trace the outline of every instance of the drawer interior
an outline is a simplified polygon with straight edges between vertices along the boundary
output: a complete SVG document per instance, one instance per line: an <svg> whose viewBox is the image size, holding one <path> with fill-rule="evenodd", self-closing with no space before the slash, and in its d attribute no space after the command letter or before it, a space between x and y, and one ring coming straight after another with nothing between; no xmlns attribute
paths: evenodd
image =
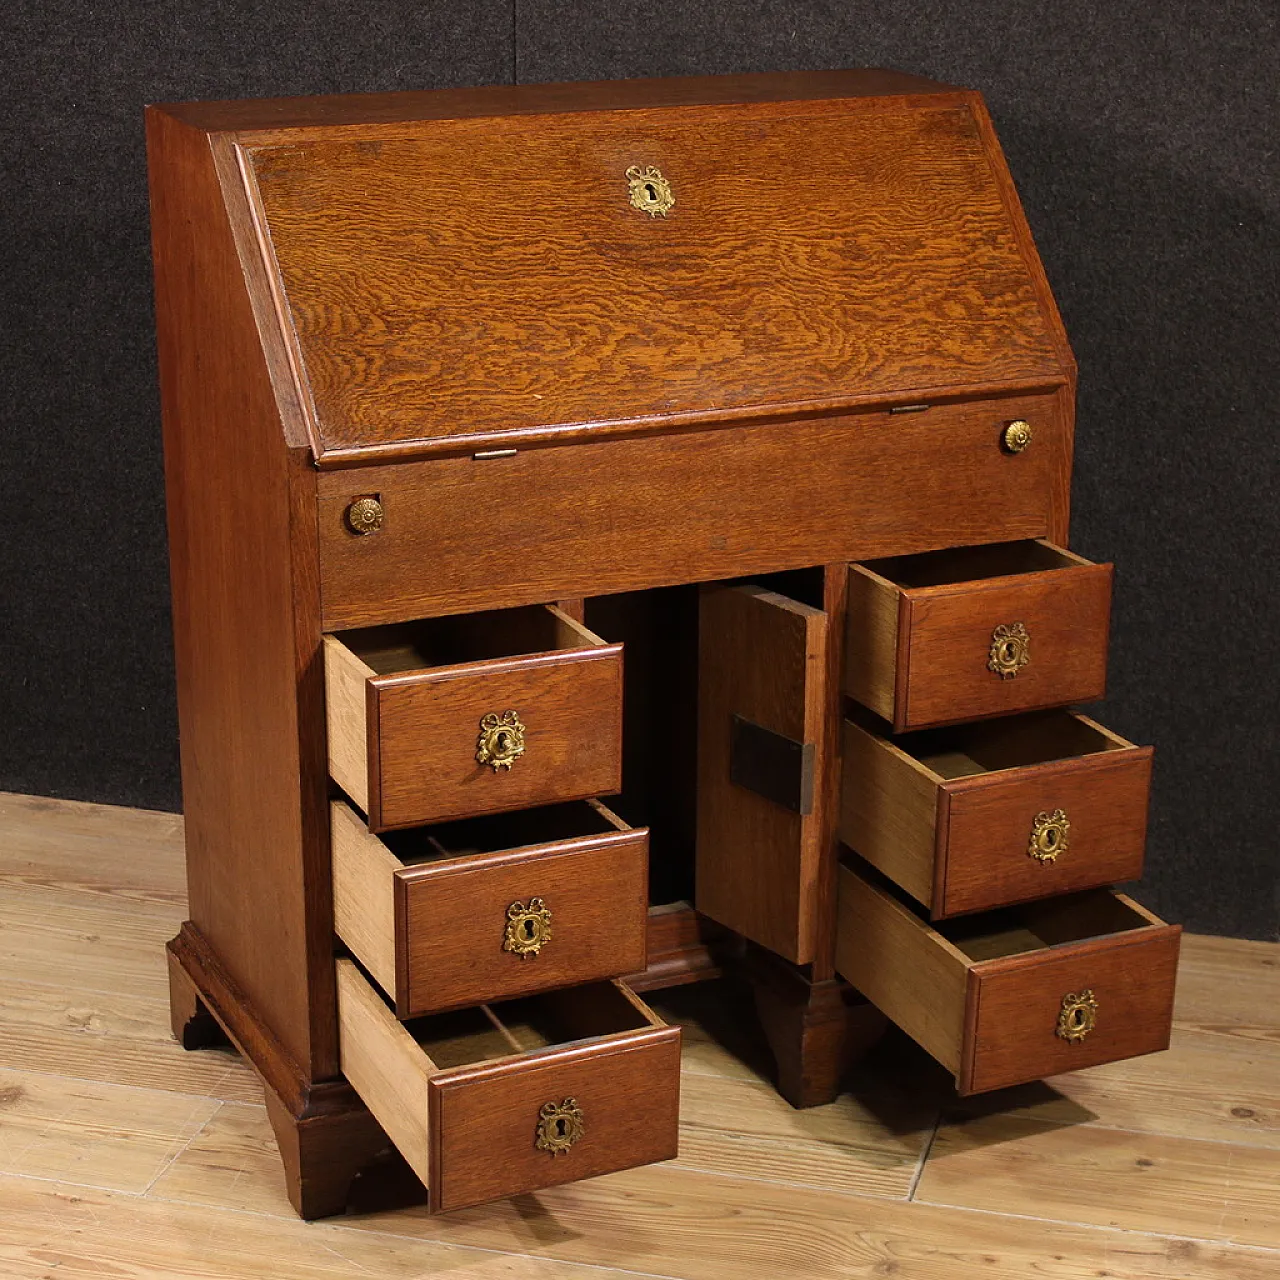
<svg viewBox="0 0 1280 1280"><path fill-rule="evenodd" d="M599 801L576 801L383 833L380 839L403 865L424 865L434 861L500 851L524 846L555 843L565 840L630 830L625 822Z"/></svg>
<svg viewBox="0 0 1280 1280"><path fill-rule="evenodd" d="M936 587L988 579L1043 572L1091 564L1087 560L1044 540L1017 541L946 549L864 562L864 567L896 586L905 589Z"/></svg>
<svg viewBox="0 0 1280 1280"><path fill-rule="evenodd" d="M972 724L917 731L893 738L893 744L941 779L951 779L1131 748L1131 743L1086 717L1061 709Z"/></svg>
<svg viewBox="0 0 1280 1280"><path fill-rule="evenodd" d="M1130 900L1105 888L937 923L932 926L970 961L978 962L1033 952L1063 944L1119 934L1162 922Z"/></svg>
<svg viewBox="0 0 1280 1280"><path fill-rule="evenodd" d="M401 1024L425 1054L435 1072L531 1053L555 1046L663 1025L642 1004L629 998L617 984L605 981L540 995L415 1018Z"/></svg>
<svg viewBox="0 0 1280 1280"><path fill-rule="evenodd" d="M339 638L376 676L389 676L428 668L545 652L603 646L606 642L555 606L539 605L430 619L340 632Z"/></svg>

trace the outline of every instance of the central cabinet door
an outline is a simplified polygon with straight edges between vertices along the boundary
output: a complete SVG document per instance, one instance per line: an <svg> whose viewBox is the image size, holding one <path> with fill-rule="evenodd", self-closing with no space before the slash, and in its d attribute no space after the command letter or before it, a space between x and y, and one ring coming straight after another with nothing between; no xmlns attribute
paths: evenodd
<svg viewBox="0 0 1280 1280"><path fill-rule="evenodd" d="M704 586L700 602L696 906L699 912L796 963L812 962L817 913L816 899L821 849L820 816L826 681L827 614L758 585Z"/></svg>

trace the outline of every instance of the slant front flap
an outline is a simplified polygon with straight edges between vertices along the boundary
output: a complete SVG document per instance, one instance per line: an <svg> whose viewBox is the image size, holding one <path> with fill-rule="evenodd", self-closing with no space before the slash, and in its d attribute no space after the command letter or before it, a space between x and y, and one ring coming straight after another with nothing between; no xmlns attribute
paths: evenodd
<svg viewBox="0 0 1280 1280"><path fill-rule="evenodd" d="M968 97L936 95L419 122L350 132L330 129L247 151L271 253L275 255L322 452L386 446L485 447L588 424L704 416L995 383L1043 384L1063 377L1061 361L1000 188L1002 160L986 147Z"/></svg>

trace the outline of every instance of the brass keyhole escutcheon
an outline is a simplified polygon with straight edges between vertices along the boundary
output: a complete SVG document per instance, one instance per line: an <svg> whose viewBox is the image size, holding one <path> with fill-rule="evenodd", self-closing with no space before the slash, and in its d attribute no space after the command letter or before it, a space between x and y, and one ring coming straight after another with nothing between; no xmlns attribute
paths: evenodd
<svg viewBox="0 0 1280 1280"><path fill-rule="evenodd" d="M1068 847L1070 823L1064 809L1056 809L1051 812L1041 811L1034 818L1027 850L1028 855L1042 864L1052 864Z"/></svg>
<svg viewBox="0 0 1280 1280"><path fill-rule="evenodd" d="M626 170L631 206L639 211L648 213L651 217L666 216L676 202L669 183L658 168L651 166L644 168L634 164Z"/></svg>
<svg viewBox="0 0 1280 1280"><path fill-rule="evenodd" d="M552 914L541 897L532 897L527 904L519 901L513 902L507 909L503 950L517 955L522 959L536 955L552 939Z"/></svg>
<svg viewBox="0 0 1280 1280"><path fill-rule="evenodd" d="M348 506L345 513L345 521L350 532L360 535L368 535L376 532L382 528L384 521L384 509L377 497L365 496L353 500Z"/></svg>
<svg viewBox="0 0 1280 1280"><path fill-rule="evenodd" d="M536 1149L548 1151L553 1157L566 1152L582 1137L585 1131L584 1115L573 1097L567 1097L561 1103L547 1102L540 1109L536 1129Z"/></svg>
<svg viewBox="0 0 1280 1280"><path fill-rule="evenodd" d="M1026 420L1014 420L1007 424L1002 434L1002 444L1005 450L1012 454L1018 454L1024 451L1032 441L1033 435L1031 426Z"/></svg>
<svg viewBox="0 0 1280 1280"><path fill-rule="evenodd" d="M1099 1006L1092 989L1085 989L1079 992L1064 994L1057 1022L1056 1034L1059 1038L1072 1043L1083 1041L1095 1027Z"/></svg>
<svg viewBox="0 0 1280 1280"><path fill-rule="evenodd" d="M515 710L508 710L502 713L488 713L480 720L480 732L477 742L476 761L482 765L489 764L495 772L511 769L515 761L523 755L526 749L525 738L526 729Z"/></svg>
<svg viewBox="0 0 1280 1280"><path fill-rule="evenodd" d="M1029 634L1023 622L999 625L992 631L987 668L1002 679L1014 679L1019 671L1029 663Z"/></svg>

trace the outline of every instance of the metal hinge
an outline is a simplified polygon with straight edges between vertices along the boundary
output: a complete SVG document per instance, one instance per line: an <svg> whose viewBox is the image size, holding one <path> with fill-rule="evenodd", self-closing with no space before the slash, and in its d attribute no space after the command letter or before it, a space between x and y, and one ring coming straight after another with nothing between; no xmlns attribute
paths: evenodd
<svg viewBox="0 0 1280 1280"><path fill-rule="evenodd" d="M732 718L729 757L730 779L733 784L743 787L788 810L803 816L812 813L816 749L814 744L798 742L735 714Z"/></svg>

